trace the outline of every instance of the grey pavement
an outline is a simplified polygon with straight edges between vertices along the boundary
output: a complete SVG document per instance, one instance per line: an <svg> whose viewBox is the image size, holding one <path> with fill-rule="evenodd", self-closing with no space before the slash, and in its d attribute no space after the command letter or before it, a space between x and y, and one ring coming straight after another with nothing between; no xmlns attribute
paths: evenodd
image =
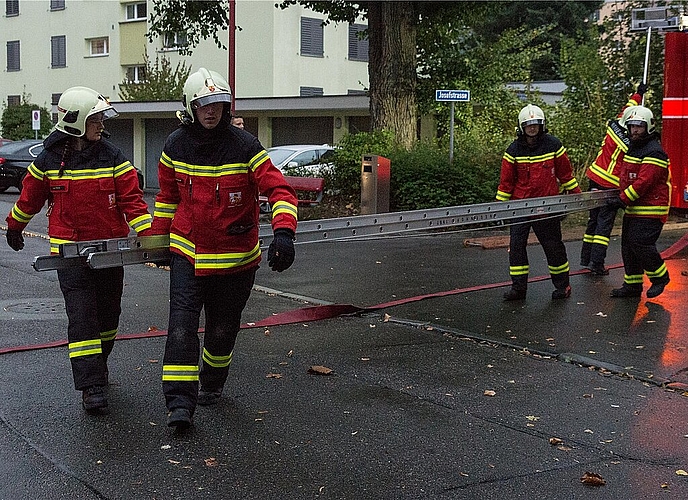
<svg viewBox="0 0 688 500"><path fill-rule="evenodd" d="M117 342L110 362L109 415L87 416L73 387L66 348L47 346L65 339L67 322L55 272L35 272L30 264L34 256L48 252L43 219L40 215L31 224L24 251L17 253L0 243L0 348L30 346L28 350L0 355L0 499L363 499L688 499L688 391L688 355L686 251L667 262L673 281L658 299L609 299L608 292L623 282L623 268L614 268L607 277L573 275L571 299L552 302L550 280L531 282L525 302L502 302L503 288L488 285L508 281L507 249L464 247L465 232L298 245L295 265L281 274L262 266L243 318L247 324L283 312L323 303L350 304L375 309L362 314L262 328L246 328L240 333L223 399L213 407L198 407L191 430L180 435L168 429L160 379L165 336L139 337L167 329L168 272L143 265L127 266L120 335L135 337ZM540 246L529 246L531 276L543 276L548 269ZM377 310L376 304L451 290L462 292ZM659 243L664 250L685 234L688 223L665 228ZM573 271L578 269L579 240L566 243ZM607 484L589 487L580 480L586 472L600 474ZM0 212L6 214L16 198L16 192L0 193ZM620 263L620 240L613 237L607 263ZM319 376L308 371L312 366L327 366L333 374Z"/></svg>

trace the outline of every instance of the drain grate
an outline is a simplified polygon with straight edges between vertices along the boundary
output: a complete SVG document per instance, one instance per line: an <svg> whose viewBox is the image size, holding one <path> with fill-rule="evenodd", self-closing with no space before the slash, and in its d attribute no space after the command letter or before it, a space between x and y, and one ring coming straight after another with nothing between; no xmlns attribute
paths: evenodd
<svg viewBox="0 0 688 500"><path fill-rule="evenodd" d="M22 300L10 300L0 301L0 319L52 319L65 317L66 313L64 303L61 299L56 299L52 298L42 299L33 298Z"/></svg>

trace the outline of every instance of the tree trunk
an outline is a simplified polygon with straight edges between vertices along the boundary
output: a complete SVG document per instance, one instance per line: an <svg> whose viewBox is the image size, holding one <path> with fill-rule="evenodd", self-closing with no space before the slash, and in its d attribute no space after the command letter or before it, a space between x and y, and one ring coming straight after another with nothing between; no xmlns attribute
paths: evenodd
<svg viewBox="0 0 688 500"><path fill-rule="evenodd" d="M369 7L368 14L370 103L371 125L373 130L388 130L394 133L399 144L408 149L415 143L417 114L415 93L416 87L416 16L413 2L381 1L368 2Z"/></svg>

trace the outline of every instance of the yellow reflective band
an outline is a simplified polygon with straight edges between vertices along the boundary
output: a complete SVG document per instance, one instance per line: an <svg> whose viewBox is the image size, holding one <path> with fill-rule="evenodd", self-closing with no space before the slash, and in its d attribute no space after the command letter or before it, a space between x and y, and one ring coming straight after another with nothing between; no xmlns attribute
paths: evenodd
<svg viewBox="0 0 688 500"><path fill-rule="evenodd" d="M525 265L523 266L510 266L509 271L511 276L527 275L529 272L529 265Z"/></svg>
<svg viewBox="0 0 688 500"><path fill-rule="evenodd" d="M197 382L198 380L199 367L191 365L164 365L163 368L162 381L174 381Z"/></svg>
<svg viewBox="0 0 688 500"><path fill-rule="evenodd" d="M69 358L80 357L89 355L102 354L101 340L99 339L76 342L68 344Z"/></svg>
<svg viewBox="0 0 688 500"><path fill-rule="evenodd" d="M642 274L636 275L629 275L625 274L624 277L624 282L628 284L642 284L643 282L643 276Z"/></svg>
<svg viewBox="0 0 688 500"><path fill-rule="evenodd" d="M592 244L594 240L595 236L594 235L584 234L583 238L583 242Z"/></svg>
<svg viewBox="0 0 688 500"><path fill-rule="evenodd" d="M118 177L130 171L134 170L134 168L132 164L128 161L125 162L119 165L114 168L113 176Z"/></svg>
<svg viewBox="0 0 688 500"><path fill-rule="evenodd" d="M12 218L21 223L28 223L32 219L33 215L24 212L20 210L16 204L12 207L11 215L12 213Z"/></svg>
<svg viewBox="0 0 688 500"><path fill-rule="evenodd" d="M554 152L550 152L542 155L536 156L523 156L515 157L515 160L520 163L526 164L530 164L554 159L558 154Z"/></svg>
<svg viewBox="0 0 688 500"><path fill-rule="evenodd" d="M60 239L51 237L50 240L50 249L51 253L59 253L59 249L60 245L67 243L73 243L73 241L69 240Z"/></svg>
<svg viewBox="0 0 688 500"><path fill-rule="evenodd" d="M229 355L223 356L215 356L211 354L204 348L203 351L202 359L209 365L216 368L224 368L230 365L232 360L233 354L233 350Z"/></svg>
<svg viewBox="0 0 688 500"><path fill-rule="evenodd" d="M618 188L619 185L619 177L611 174L608 170L603 169L596 164L590 166L592 172L593 172L603 179L604 179L611 183ZM610 169L613 169L613 161L610 165Z"/></svg>
<svg viewBox="0 0 688 500"><path fill-rule="evenodd" d="M58 169L45 171L45 175L51 180L74 180L72 181L89 180L107 178L113 178L113 170L110 166L105 168L74 170L66 169L60 177Z"/></svg>
<svg viewBox="0 0 688 500"><path fill-rule="evenodd" d="M232 175L248 174L248 164L244 163L240 163L219 165L198 165L177 161L171 159L169 160L176 173L177 172L191 176L206 177L211 177L215 178Z"/></svg>
<svg viewBox="0 0 688 500"><path fill-rule="evenodd" d="M266 151L264 150L263 150L257 154L249 161L249 165L252 171L255 171L257 167L264 163L269 157Z"/></svg>
<svg viewBox="0 0 688 500"><path fill-rule="evenodd" d="M170 248L176 248L186 255L194 259L195 259L195 245L190 241L176 234L172 233L170 235Z"/></svg>
<svg viewBox="0 0 688 500"><path fill-rule="evenodd" d="M511 193L504 192L500 191L497 191L496 199L499 201L507 201L511 199L512 195Z"/></svg>
<svg viewBox="0 0 688 500"><path fill-rule="evenodd" d="M152 224L152 218L149 214L145 214L130 221L129 224L137 233L143 230L150 228Z"/></svg>
<svg viewBox="0 0 688 500"><path fill-rule="evenodd" d="M101 341L113 341L116 337L118 330L117 328L111 330L102 332L100 334Z"/></svg>
<svg viewBox="0 0 688 500"><path fill-rule="evenodd" d="M656 278L661 277L667 274L667 270L666 265L664 262L657 270L650 272L652 271L645 271L648 277L651 278Z"/></svg>
<svg viewBox="0 0 688 500"><path fill-rule="evenodd" d="M243 266L255 260L261 255L259 242L251 251L243 253L206 254L197 253L195 259L195 267L198 269L225 269Z"/></svg>
<svg viewBox="0 0 688 500"><path fill-rule="evenodd" d="M166 155L164 151L163 151L159 160L159 163L166 167L173 168L172 160Z"/></svg>
<svg viewBox="0 0 688 500"><path fill-rule="evenodd" d="M43 172L38 169L35 165L34 163L31 163L27 169L30 174L35 178L40 181L44 181L44 176Z"/></svg>
<svg viewBox="0 0 688 500"><path fill-rule="evenodd" d="M560 274L564 273L569 272L570 268L569 267L569 263L567 260L567 262L559 266L548 266L548 267L550 274Z"/></svg>
<svg viewBox="0 0 688 500"><path fill-rule="evenodd" d="M610 238L599 235L595 235L592 242L595 244L603 245L604 246L608 246L609 244Z"/></svg>
<svg viewBox="0 0 688 500"><path fill-rule="evenodd" d="M629 215L644 216L663 216L668 214L670 210L670 206L626 206L625 213Z"/></svg>
<svg viewBox="0 0 688 500"><path fill-rule="evenodd" d="M280 201L275 202L272 208L272 216L274 217L280 213L284 213L292 216L296 219L298 211L296 206L292 204L285 201Z"/></svg>

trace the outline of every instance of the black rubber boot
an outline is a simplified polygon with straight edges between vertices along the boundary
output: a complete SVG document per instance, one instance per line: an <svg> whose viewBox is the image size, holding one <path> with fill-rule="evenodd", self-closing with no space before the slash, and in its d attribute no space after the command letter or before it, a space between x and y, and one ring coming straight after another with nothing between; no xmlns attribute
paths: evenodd
<svg viewBox="0 0 688 500"><path fill-rule="evenodd" d="M591 274L598 276L605 276L609 274L609 272L602 263L595 263L593 262L589 267Z"/></svg>
<svg viewBox="0 0 688 500"><path fill-rule="evenodd" d="M191 424L191 413L189 409L183 408L175 408L168 413L168 418L167 423L169 427L174 427L178 430L184 430L189 428Z"/></svg>
<svg viewBox="0 0 688 500"><path fill-rule="evenodd" d="M82 391L82 402L84 410L90 413L96 413L103 409L108 407L108 403L106 393L102 386L91 386Z"/></svg>
<svg viewBox="0 0 688 500"><path fill-rule="evenodd" d="M663 276L653 281L651 286L647 292L647 298L653 298L658 296L663 292L665 287L670 281L668 272Z"/></svg>
<svg viewBox="0 0 688 500"><path fill-rule="evenodd" d="M523 300L526 298L526 290L519 290L512 288L503 294L504 301L508 301Z"/></svg>
<svg viewBox="0 0 688 500"><path fill-rule="evenodd" d="M199 391L197 403L198 405L205 406L216 404L219 401L222 394L222 388L213 390L209 390L202 387Z"/></svg>
<svg viewBox="0 0 688 500"><path fill-rule="evenodd" d="M552 293L552 299L556 300L561 299L569 298L571 294L571 287L569 286L564 287L566 288L555 289Z"/></svg>

